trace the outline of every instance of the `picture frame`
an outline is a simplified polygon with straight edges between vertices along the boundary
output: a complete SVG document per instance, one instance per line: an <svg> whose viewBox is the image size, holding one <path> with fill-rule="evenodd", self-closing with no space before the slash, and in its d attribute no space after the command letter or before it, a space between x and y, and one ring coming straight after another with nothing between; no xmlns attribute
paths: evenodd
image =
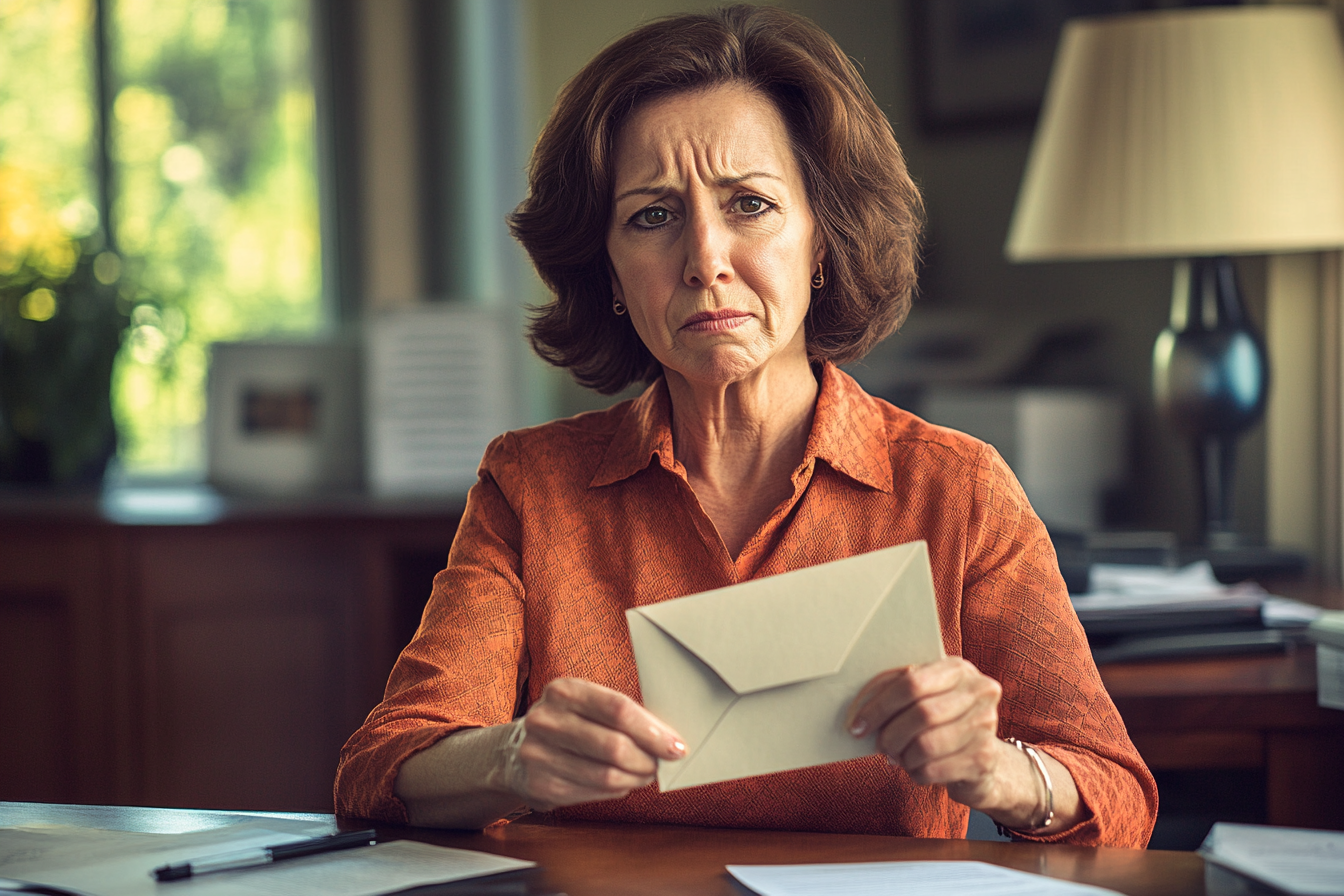
<svg viewBox="0 0 1344 896"><path fill-rule="evenodd" d="M914 81L918 119L923 130L934 134L1000 127L1033 125L1039 112L1061 30L1068 19L1079 16L1121 13L1142 7L1142 0L910 0L910 25L913 38Z"/></svg>
<svg viewBox="0 0 1344 896"><path fill-rule="evenodd" d="M207 389L207 466L209 483L221 492L287 495L356 490L362 483L363 456L360 405L360 359L355 341L264 341L213 343Z"/></svg>

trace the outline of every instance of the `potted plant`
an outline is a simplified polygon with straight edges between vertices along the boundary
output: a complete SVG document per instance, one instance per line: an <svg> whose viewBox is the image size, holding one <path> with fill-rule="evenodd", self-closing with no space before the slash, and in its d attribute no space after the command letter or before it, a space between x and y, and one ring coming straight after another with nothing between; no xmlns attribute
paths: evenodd
<svg viewBox="0 0 1344 896"><path fill-rule="evenodd" d="M117 447L110 395L113 365L128 319L129 304L123 293L121 258L109 251L87 251L79 241L67 241L65 248L27 254L7 272L0 266L0 482L40 484L76 487L97 485Z"/></svg>

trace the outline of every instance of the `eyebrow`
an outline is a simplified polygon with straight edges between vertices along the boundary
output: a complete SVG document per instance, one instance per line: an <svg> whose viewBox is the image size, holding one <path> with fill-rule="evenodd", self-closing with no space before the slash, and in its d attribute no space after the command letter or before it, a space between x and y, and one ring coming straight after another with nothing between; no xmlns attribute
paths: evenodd
<svg viewBox="0 0 1344 896"><path fill-rule="evenodd" d="M714 184L720 187L734 186L748 180L755 178L765 178L781 182L785 181L782 177L765 171L752 171L738 176L721 178L717 179ZM667 191L667 187L654 184L628 190L615 197L612 204L617 204L630 196L643 195L661 195Z"/></svg>

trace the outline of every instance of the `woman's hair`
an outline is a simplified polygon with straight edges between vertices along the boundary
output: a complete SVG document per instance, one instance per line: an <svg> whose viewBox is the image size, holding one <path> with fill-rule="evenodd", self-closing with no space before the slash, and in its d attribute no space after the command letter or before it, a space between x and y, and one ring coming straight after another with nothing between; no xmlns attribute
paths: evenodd
<svg viewBox="0 0 1344 896"><path fill-rule="evenodd" d="M556 301L535 309L529 336L536 352L552 364L568 368L579 383L607 394L656 377L661 368L628 322L613 313L611 277L606 242L613 197L614 150L621 127L636 109L657 97L737 83L770 97L785 121L800 168L820 243L826 250L824 287L814 292L804 326L809 359L845 363L859 358L904 322L915 285L922 203L889 125L853 65L830 36L806 18L775 8L737 5L701 14L678 15L646 23L605 48L564 86L534 149L529 172L529 195L508 218L513 235L522 243Z"/></svg>

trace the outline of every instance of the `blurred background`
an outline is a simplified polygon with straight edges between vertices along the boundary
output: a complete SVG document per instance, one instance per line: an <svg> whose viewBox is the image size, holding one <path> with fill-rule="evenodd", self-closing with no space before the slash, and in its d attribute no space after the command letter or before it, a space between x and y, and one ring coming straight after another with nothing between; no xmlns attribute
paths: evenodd
<svg viewBox="0 0 1344 896"><path fill-rule="evenodd" d="M79 328L106 353L115 352L108 388L116 438L111 474L119 480L203 479L207 471L207 375L213 342L331 338L388 309L442 304L488 308L503 318L512 351L503 425L528 424L610 403L528 358L519 336L525 307L548 298L502 223L522 194L529 147L560 85L603 44L645 18L696 7L678 2L411 2L63 0L6 0L0 10L0 268L6 346L4 480L86 482L97 480L108 444L91 435L64 437L80 404L96 403L95 370L70 359L72 333L45 341L42 361L22 359L24 348L75 315L79 294L106 293ZM871 390L918 409L922 389L940 385L1080 386L1122 403L1118 469L1108 474L1092 523L1108 527L1174 532L1186 543L1200 536L1188 447L1156 421L1150 397L1151 345L1167 316L1171 263L1161 260L1010 265L1001 251L1060 25L1069 15L1126 10L1156 4L1101 0L954 3L957 18L918 2L788 3L826 28L855 60L893 126L928 202L929 222L918 303L908 327L853 370ZM1243 445L1235 506L1240 532L1255 542L1267 537L1265 436L1254 432ZM1252 310L1263 318L1265 263L1250 257L1239 262ZM1316 554L1315 533L1289 527L1271 539ZM21 400L15 384L40 378Z"/></svg>
<svg viewBox="0 0 1344 896"><path fill-rule="evenodd" d="M523 195L529 150L561 85L603 45L645 19L705 5L664 0L0 0L0 683L0 798L326 810L336 750L376 701L444 558L485 440L505 430L611 404L531 357L522 335L528 307L548 298L503 221ZM1166 551L1201 539L1196 467L1187 443L1158 418L1152 398L1153 343L1170 316L1171 259L1009 264L1002 251L1061 26L1070 16L1200 4L1141 0L790 0L780 4L815 19L851 55L893 127L929 209L920 290L908 325L850 370L872 393L995 441L1051 525L1070 534L1147 532L1141 544ZM1339 576L1338 463L1319 421L1330 369L1316 342L1329 305L1326 263L1314 255L1285 261L1250 255L1236 260L1252 319L1268 334L1274 368L1267 419L1241 441L1233 509L1244 542L1288 549L1326 578ZM1239 753L1207 740L1197 800L1234 793L1223 818L1265 819L1266 747ZM1049 495L1049 482L1080 464L1078 493ZM1277 293L1308 296L1275 318Z"/></svg>

